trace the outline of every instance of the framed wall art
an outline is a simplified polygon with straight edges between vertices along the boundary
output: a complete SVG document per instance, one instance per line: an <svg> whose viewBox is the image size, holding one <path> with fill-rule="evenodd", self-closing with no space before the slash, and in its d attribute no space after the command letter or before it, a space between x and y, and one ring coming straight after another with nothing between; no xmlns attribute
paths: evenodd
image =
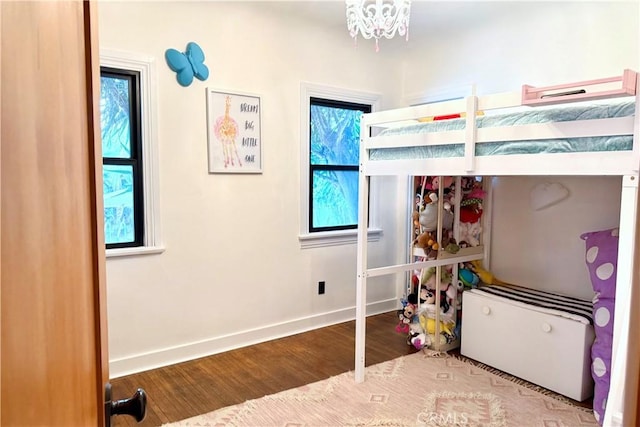
<svg viewBox="0 0 640 427"><path fill-rule="evenodd" d="M261 100L259 96L245 93L228 92L207 88L207 124L208 146L208 163L209 173L262 173L262 168L261 113Z"/></svg>

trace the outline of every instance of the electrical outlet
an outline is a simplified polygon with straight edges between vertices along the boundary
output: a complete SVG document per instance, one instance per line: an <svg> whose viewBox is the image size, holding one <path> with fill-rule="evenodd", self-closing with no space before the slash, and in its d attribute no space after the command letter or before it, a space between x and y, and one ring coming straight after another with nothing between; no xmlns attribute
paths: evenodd
<svg viewBox="0 0 640 427"><path fill-rule="evenodd" d="M325 281L319 281L318 284L318 294L320 295L325 293Z"/></svg>

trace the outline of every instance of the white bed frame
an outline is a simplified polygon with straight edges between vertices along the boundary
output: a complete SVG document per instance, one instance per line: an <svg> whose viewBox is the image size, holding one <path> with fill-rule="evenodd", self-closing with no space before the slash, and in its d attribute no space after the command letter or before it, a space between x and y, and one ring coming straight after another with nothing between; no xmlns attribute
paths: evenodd
<svg viewBox="0 0 640 427"><path fill-rule="evenodd" d="M417 268L452 263L437 260L423 263L410 263L374 268L367 266L367 232L369 177L385 175L404 176L422 175L439 176L583 175L592 176L622 176L618 264L611 383L604 426L622 426L625 382L628 354L629 322L632 286L637 286L633 280L640 160L640 81L636 72L626 69L622 76L539 88L524 85L521 92L481 96L470 96L464 99L364 114L361 123L361 144L359 178L359 220L357 244L356 342L355 355L355 378L358 383L364 381L365 360L366 291L368 277L402 273ZM486 128L476 128L477 112L499 109L562 103L611 98L622 96L635 96L635 115L630 117ZM633 135L633 151L509 155L508 160L503 156L475 156L475 144L487 142L613 135ZM380 128L392 126L396 123L449 114L457 111L465 112L466 126L464 130L407 135L373 136ZM369 160L369 150L383 148L451 144L465 143L465 157L394 160ZM588 88L586 93L548 98L541 96L574 88Z"/></svg>

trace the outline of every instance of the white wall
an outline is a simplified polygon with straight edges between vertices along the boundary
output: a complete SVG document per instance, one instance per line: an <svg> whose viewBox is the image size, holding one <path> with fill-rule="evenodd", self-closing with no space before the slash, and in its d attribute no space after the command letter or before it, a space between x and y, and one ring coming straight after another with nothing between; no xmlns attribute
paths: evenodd
<svg viewBox="0 0 640 427"><path fill-rule="evenodd" d="M376 55L373 47L355 49L346 31L330 33L307 22L299 22L271 12L269 2L100 2L100 47L155 56L158 76L158 119L161 216L165 253L107 260L109 343L112 377L354 318L355 295L355 244L301 250L299 241L300 175L300 81L383 94L398 94L400 72L386 56ZM262 102L263 173L258 175L210 175L207 171L205 87L259 94ZM164 61L166 48L184 49L188 41L195 41L203 48L211 75L205 83L197 80L188 88L180 87ZM370 263L385 264L396 252L397 233L394 214L382 213L380 226L384 229L382 241L371 245ZM371 281L368 300L375 312L397 307L395 279L388 277ZM393 107L394 96L382 96L381 108ZM317 281L326 280L326 295L317 295ZM395 208L395 204L383 199L379 209ZM384 186L394 189L393 179ZM392 242L383 249L382 242Z"/></svg>
<svg viewBox="0 0 640 427"><path fill-rule="evenodd" d="M494 179L493 221L491 247L491 269L501 280L535 288L555 291L591 300L593 292L585 262L585 243L579 238L582 233L616 227L619 222L621 187L621 177L505 177ZM555 205L536 211L530 205L529 195L534 186L548 183L560 183L569 190L569 197Z"/></svg>
<svg viewBox="0 0 640 427"><path fill-rule="evenodd" d="M523 84L538 86L618 75L624 68L639 69L639 3L634 1L611 1L589 2L549 1L539 2L510 1L492 2L464 2L466 12L477 19L465 22L463 28L452 26L451 30L433 34L430 43L410 45L405 67L405 95L422 92L426 89L475 83L479 94L519 90ZM433 7L433 14L448 12L448 8Z"/></svg>
<svg viewBox="0 0 640 427"><path fill-rule="evenodd" d="M299 85L303 81L383 94L381 108L393 108L412 95L474 83L479 94L518 90L522 84L542 85L619 74L623 68L640 69L638 50L638 4L634 2L577 3L461 2L455 6L474 19L443 19L425 42L414 28L409 43L383 40L379 54L361 40L356 50L344 28L316 28L314 21L302 22L269 12L269 2L161 2L100 2L100 46L156 56L159 86L159 129L161 216L166 250L163 254L108 260L107 275L111 373L115 376L248 344L350 318L355 300L355 245L301 250L298 243L299 223L300 148ZM264 173L257 175L208 175L206 158L205 87L256 93L263 98ZM406 213L398 208L406 182L386 180L377 195L384 240L370 246L371 264L394 262L402 251ZM542 214L550 235L567 233L566 226L550 221L552 214L568 215L591 195L611 200L613 208L585 214L585 223L573 226L570 236L589 226L617 222L614 199L619 196L619 185L613 180L592 181L562 180L572 190L572 200ZM527 259L509 250L514 241L504 238L504 229L524 229L535 219L521 204L519 217L500 208L492 246L496 275L519 280L513 266L528 267ZM189 40L202 45L211 74L207 83L197 81L188 88L179 87L163 59L166 48L182 49ZM397 301L396 284L391 278L378 278L369 286L369 301L376 308L393 307ZM567 272L567 263L557 263L545 243L522 234L528 252L548 254L542 272L554 278ZM514 208L517 186L531 187L538 181L525 178L510 182L507 178L496 183L497 206ZM580 265L575 240L566 241L555 251L571 251L572 263ZM425 2L436 19L451 3ZM571 293L583 294L584 279L576 276ZM317 280L327 281L327 294L317 296ZM535 281L550 283L544 276Z"/></svg>

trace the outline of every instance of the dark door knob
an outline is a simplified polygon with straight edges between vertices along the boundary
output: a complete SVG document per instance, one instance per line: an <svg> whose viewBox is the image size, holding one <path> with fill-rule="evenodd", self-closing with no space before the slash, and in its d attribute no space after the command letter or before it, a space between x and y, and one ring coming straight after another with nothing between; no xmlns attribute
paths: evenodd
<svg viewBox="0 0 640 427"><path fill-rule="evenodd" d="M110 420L111 416L120 415L128 415L134 417L137 422L141 422L145 417L146 413L147 393L139 387L133 395L133 396L127 399L115 400L116 401L111 400L111 385L107 382L105 397L105 409L106 427L110 427Z"/></svg>

